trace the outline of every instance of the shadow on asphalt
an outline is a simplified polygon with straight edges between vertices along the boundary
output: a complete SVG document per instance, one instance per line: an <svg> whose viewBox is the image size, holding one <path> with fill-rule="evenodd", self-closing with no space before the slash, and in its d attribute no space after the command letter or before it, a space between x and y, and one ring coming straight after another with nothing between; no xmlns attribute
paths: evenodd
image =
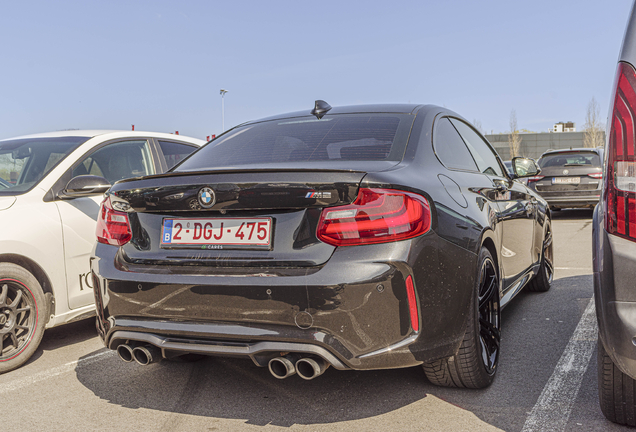
<svg viewBox="0 0 636 432"><path fill-rule="evenodd" d="M296 375L284 380L279 380L271 376L267 369L256 367L251 360L207 357L195 363L173 363L165 361L147 366L140 366L134 363L126 364L114 356L107 360L76 368L78 380L99 397L117 405L133 409L142 408L198 416L243 420L248 424L264 426L271 425L290 427L296 424L306 425L332 423L373 417L396 410L426 397L428 383L421 368L375 371L338 371L330 368L320 377L311 381L304 381Z"/></svg>
<svg viewBox="0 0 636 432"><path fill-rule="evenodd" d="M83 342L98 336L95 326L95 318L91 317L86 319L57 327L45 330L41 343L36 351L26 364L30 364L38 359L43 355L44 351L53 351L59 348L70 345Z"/></svg>
<svg viewBox="0 0 636 432"><path fill-rule="evenodd" d="M164 412L216 418L241 420L252 425L289 427L296 425L328 424L370 418L395 411L421 400L430 395L470 412L482 421L507 431L519 431L554 369L589 300L591 292L591 275L558 278L548 293L522 293L502 312L503 338L498 376L491 387L483 390L474 390L436 387L429 383L421 368L368 371L338 371L330 367L323 376L308 382L294 375L286 380L277 380L264 368L256 367L250 360L207 357L196 363L176 363L165 361L147 366L121 362L115 355L76 368L77 379L98 397L112 404L132 409L144 408Z"/></svg>

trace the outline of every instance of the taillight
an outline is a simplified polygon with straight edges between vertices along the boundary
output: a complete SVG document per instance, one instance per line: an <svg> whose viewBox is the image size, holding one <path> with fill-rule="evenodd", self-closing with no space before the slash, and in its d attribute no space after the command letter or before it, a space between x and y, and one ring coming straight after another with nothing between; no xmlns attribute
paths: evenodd
<svg viewBox="0 0 636 432"><path fill-rule="evenodd" d="M321 241L336 246L345 246L382 243L409 239L426 233L430 229L431 219L429 202L423 196L398 190L361 188L357 198L353 204L343 206L327 208L322 211L317 230L317 236Z"/></svg>
<svg viewBox="0 0 636 432"><path fill-rule="evenodd" d="M614 101L609 136L608 158L606 170L605 187L606 228L607 232L636 242L636 172L635 168L636 160L636 144L634 115L636 115L636 74L634 69L631 65L624 63L619 63L616 76Z"/></svg>
<svg viewBox="0 0 636 432"><path fill-rule="evenodd" d="M97 242L118 246L122 246L131 240L132 235L127 212L118 211L113 209L109 197L102 202L98 217L96 230Z"/></svg>
<svg viewBox="0 0 636 432"><path fill-rule="evenodd" d="M587 175L590 177L596 179L601 179L603 178L603 174L601 173L592 173Z"/></svg>
<svg viewBox="0 0 636 432"><path fill-rule="evenodd" d="M528 183L535 182L536 182L544 178L544 176L538 175L537 176L533 176L527 177Z"/></svg>

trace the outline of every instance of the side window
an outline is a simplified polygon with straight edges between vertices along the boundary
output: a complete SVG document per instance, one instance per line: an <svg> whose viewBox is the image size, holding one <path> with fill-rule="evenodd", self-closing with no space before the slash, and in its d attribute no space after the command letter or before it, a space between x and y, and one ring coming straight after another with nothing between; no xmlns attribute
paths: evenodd
<svg viewBox="0 0 636 432"><path fill-rule="evenodd" d="M467 146L472 154L479 169L483 173L496 176L505 177L503 170L496 157L494 151L488 143L483 139L469 126L463 122L456 119L451 119L451 121L464 140Z"/></svg>
<svg viewBox="0 0 636 432"><path fill-rule="evenodd" d="M198 148L191 145L167 141L159 141L159 144L163 153L168 169L170 169Z"/></svg>
<svg viewBox="0 0 636 432"><path fill-rule="evenodd" d="M88 156L75 167L72 172L72 177L89 174L95 175L99 175L105 178L112 184L120 180L132 177L155 174L150 148L146 140L137 140L135 141L129 141L113 143L99 149Z"/></svg>
<svg viewBox="0 0 636 432"><path fill-rule="evenodd" d="M87 175L87 174L100 176L104 177L104 174L101 169L99 165L93 157L89 156L88 158L84 159L84 161L73 170L72 176L74 177L80 175Z"/></svg>
<svg viewBox="0 0 636 432"><path fill-rule="evenodd" d="M457 131L450 122L448 118L442 118L436 122L434 137L434 148L438 157L445 166L450 169L455 169L473 171L479 171L470 153Z"/></svg>

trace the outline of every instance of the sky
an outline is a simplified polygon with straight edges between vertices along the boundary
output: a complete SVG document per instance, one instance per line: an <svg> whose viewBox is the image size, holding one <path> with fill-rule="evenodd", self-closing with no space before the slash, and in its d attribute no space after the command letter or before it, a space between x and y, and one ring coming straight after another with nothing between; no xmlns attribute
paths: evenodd
<svg viewBox="0 0 636 432"><path fill-rule="evenodd" d="M70 129L129 129L170 132L201 138L223 132L221 88L229 90L224 99L224 128L281 113L312 109L315 99L323 99L333 106L378 103L416 103L441 105L480 125L484 133L504 133L510 130L511 110L515 111L519 129L547 132L557 121L574 121L581 131L590 99L598 101L602 120L606 119L616 64L627 19L633 3L629 0L587 1L457 1L453 0L385 1L320 0L308 1L187 1L84 0L80 1L0 1L0 139L27 134Z"/></svg>

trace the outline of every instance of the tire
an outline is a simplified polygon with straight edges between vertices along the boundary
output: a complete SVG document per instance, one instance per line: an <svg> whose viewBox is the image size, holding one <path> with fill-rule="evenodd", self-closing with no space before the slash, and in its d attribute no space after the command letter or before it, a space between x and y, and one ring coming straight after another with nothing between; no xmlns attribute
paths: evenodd
<svg viewBox="0 0 636 432"><path fill-rule="evenodd" d="M536 292L546 292L550 289L554 274L553 245L551 227L548 223L543 243L540 265L537 275L528 283L527 288L529 291Z"/></svg>
<svg viewBox="0 0 636 432"><path fill-rule="evenodd" d="M47 308L45 304L45 297L38 281L33 275L23 268L17 265L9 263L0 263L0 374L8 372L22 366L36 351L42 338L46 321Z"/></svg>
<svg viewBox="0 0 636 432"><path fill-rule="evenodd" d="M450 358L434 361L423 365L425 373L430 382L436 385L448 387L479 388L488 387L494 380L499 357L500 335L499 280L497 269L490 253L486 248L482 248L479 255L479 264L477 278L467 322L465 334L458 353Z"/></svg>
<svg viewBox="0 0 636 432"><path fill-rule="evenodd" d="M619 370L605 350L600 337L598 340L598 391L601 410L607 419L615 423L623 425L636 426L636 381Z"/></svg>

